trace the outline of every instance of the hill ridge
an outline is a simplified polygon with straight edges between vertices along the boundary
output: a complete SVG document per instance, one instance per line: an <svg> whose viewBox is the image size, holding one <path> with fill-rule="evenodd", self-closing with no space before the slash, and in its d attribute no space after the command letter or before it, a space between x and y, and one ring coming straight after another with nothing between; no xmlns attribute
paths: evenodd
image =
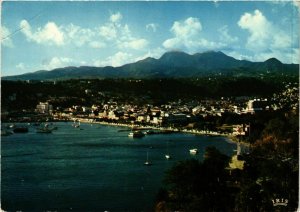
<svg viewBox="0 0 300 212"><path fill-rule="evenodd" d="M197 77L216 74L223 75L238 76L242 75L247 76L254 76L260 73L277 73L282 72L287 73L298 74L299 68L299 64L284 64L276 58L271 58L262 62L254 62L243 60L239 60L233 57L227 55L221 51L208 51L200 53L191 54L181 51L167 51L158 59L150 57L131 63L125 64L119 67L105 66L106 67L83 66L76 67L76 66L61 67L48 71L41 70L20 75L2 77L3 80L53 80L77 78L140 78L191 77Z"/></svg>

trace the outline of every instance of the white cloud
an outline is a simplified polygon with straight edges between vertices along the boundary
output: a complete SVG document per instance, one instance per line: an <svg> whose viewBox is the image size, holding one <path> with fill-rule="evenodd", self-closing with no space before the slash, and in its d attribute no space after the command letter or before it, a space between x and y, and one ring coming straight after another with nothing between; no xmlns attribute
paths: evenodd
<svg viewBox="0 0 300 212"><path fill-rule="evenodd" d="M103 25L92 28L85 28L72 24L72 23L66 26L57 26L57 24L53 22L49 22L42 27L33 30L31 26L27 20L21 20L20 25L22 32L26 37L28 41L35 42L39 44L50 45L55 45L60 46L69 44L74 45L80 47L84 45L91 48L104 48L108 46L116 47L119 49L125 49L123 48L138 50L143 50L149 43L146 39L135 36L133 36L127 24L121 24L122 14L119 12L111 15L108 22L104 23Z"/></svg>
<svg viewBox="0 0 300 212"><path fill-rule="evenodd" d="M119 51L115 55L107 57L106 59L102 60L98 60L94 61L94 65L97 66L103 67L104 66L110 66L117 67L122 65L125 64L133 62L133 59L131 54Z"/></svg>
<svg viewBox="0 0 300 212"><path fill-rule="evenodd" d="M11 33L5 26L1 26L1 31L0 35L1 39L1 43L3 46L10 47L10 48L14 47L12 40L10 37Z"/></svg>
<svg viewBox="0 0 300 212"><path fill-rule="evenodd" d="M119 22L122 20L122 14L119 12L116 13L111 15L109 21L110 19L110 21L99 28L99 34L107 40L112 40L116 39L118 34L119 34L123 27L122 26Z"/></svg>
<svg viewBox="0 0 300 212"><path fill-rule="evenodd" d="M26 20L22 20L20 23L20 26L24 35L25 35L28 41L33 41L39 44L50 45L54 44L58 46L69 44L73 44L80 47L84 45L88 45L92 48L102 48L106 45L103 42L97 41L99 38L97 33L97 29L83 28L79 26L72 24L72 23L66 26L58 26L53 22L48 22L44 27L40 28L33 32L32 28Z"/></svg>
<svg viewBox="0 0 300 212"><path fill-rule="evenodd" d="M121 23L122 15L118 13L111 15L110 22L105 23L104 25L99 27L99 34L103 39L107 41L109 46L115 46L122 50L125 48L127 49L142 50L147 46L149 42L146 39L140 38L133 36L127 24L123 24Z"/></svg>
<svg viewBox="0 0 300 212"><path fill-rule="evenodd" d="M49 60L51 61L45 61L43 65L43 69L50 70L57 68L59 68L73 65L74 61L73 59L65 57L54 57Z"/></svg>
<svg viewBox="0 0 300 212"><path fill-rule="evenodd" d="M275 49L290 48L292 43L292 40L290 36L286 33L282 31L278 30L277 30L277 34L273 29L274 34L275 32L276 34L273 35L273 40L271 44L271 47Z"/></svg>
<svg viewBox="0 0 300 212"><path fill-rule="evenodd" d="M39 28L34 32L33 33L30 25L27 20L23 20L20 22L20 26L22 29L23 34L26 36L29 41L33 41L40 44L58 45L59 46L64 44L64 34L62 30L53 22L48 22L43 28Z"/></svg>
<svg viewBox="0 0 300 212"><path fill-rule="evenodd" d="M116 24L111 22L107 22L109 23L106 23L102 26L100 26L99 31L99 35L105 39L106 40L111 42L116 41L128 41L133 39L131 32L128 25L126 23L124 26L121 24Z"/></svg>
<svg viewBox="0 0 300 212"><path fill-rule="evenodd" d="M16 68L21 70L25 70L25 67L24 63L20 63L16 65Z"/></svg>
<svg viewBox="0 0 300 212"><path fill-rule="evenodd" d="M163 46L168 49L173 49L177 48L176 49L181 47L183 45L180 38L174 37L176 38L171 38L166 40L163 42Z"/></svg>
<svg viewBox="0 0 300 212"><path fill-rule="evenodd" d="M119 48L121 49L125 48L129 48L137 50L143 49L148 45L148 41L144 39L135 39L137 40L133 40L122 42L119 43Z"/></svg>
<svg viewBox="0 0 300 212"><path fill-rule="evenodd" d="M189 17L183 22L181 22L175 21L171 29L171 33L172 31L175 35L175 36L180 38L185 39L192 37L199 34L202 29L202 26L200 22L197 18Z"/></svg>
<svg viewBox="0 0 300 212"><path fill-rule="evenodd" d="M110 63L112 66L117 67L122 65L125 64L132 62L132 55L128 53L123 52L119 52L114 55L110 57L109 56Z"/></svg>
<svg viewBox="0 0 300 212"><path fill-rule="evenodd" d="M259 10L255 10L253 14L246 13L242 16L238 22L238 24L241 28L249 31L250 35L248 38L246 46L251 50L256 51L260 51L272 49L276 49L287 48L291 47L292 40L290 36L285 32L278 28L270 22L267 19Z"/></svg>
<svg viewBox="0 0 300 212"><path fill-rule="evenodd" d="M65 28L66 33L65 34L68 38L68 42L72 42L77 46L81 46L87 43L91 42L91 41L94 37L96 34L94 31L88 28L83 28L79 26L77 26L71 23L66 27Z"/></svg>
<svg viewBox="0 0 300 212"><path fill-rule="evenodd" d="M209 49L213 49L213 50L221 48L226 46L226 44L219 42L209 41L203 38L199 38L191 39L193 38L187 39L182 39L178 37L173 37L175 38L168 39L163 42L163 46L167 49L185 49L189 52L196 52L200 49L205 49L205 50Z"/></svg>
<svg viewBox="0 0 300 212"><path fill-rule="evenodd" d="M200 50L201 49L216 49L225 46L223 43L206 40L205 38L201 38L202 25L199 19L191 17L190 17L185 20L180 22L181 21L175 21L172 26L170 30L172 32L173 36L173 37L168 39L163 42L163 46L167 49L178 49L185 50L189 52L196 52Z"/></svg>
<svg viewBox="0 0 300 212"><path fill-rule="evenodd" d="M111 23L107 23L105 26L101 26L99 30L99 34L107 40L112 40L116 38L117 36L117 29L115 25Z"/></svg>
<svg viewBox="0 0 300 212"><path fill-rule="evenodd" d="M226 44L230 44L234 43L238 41L238 37L234 37L230 35L229 35L228 31L228 27L229 26L225 25L220 28L218 30L220 34L220 41L226 43Z"/></svg>
<svg viewBox="0 0 300 212"><path fill-rule="evenodd" d="M147 23L146 28L149 32L150 31L156 32L158 27L158 24L152 23L148 24Z"/></svg>
<svg viewBox="0 0 300 212"><path fill-rule="evenodd" d="M274 24L269 21L259 10L255 10L252 14L248 13L243 14L238 22L239 27L246 30L250 33L247 41L246 46L247 50L253 51L254 56L254 60L259 60L257 61L265 60L271 57L275 57L283 62L291 63L296 61L290 58L296 58L297 55L299 55L296 51L290 49L293 48L293 42L292 38L298 38L297 34L293 35L289 34L278 27Z"/></svg>
<svg viewBox="0 0 300 212"><path fill-rule="evenodd" d="M263 49L267 48L268 40L270 39L272 28L271 24L259 10L255 10L253 14L247 13L246 13L242 16L238 22L238 25L243 29L245 29L249 31L250 35L248 38L247 44L248 48L255 50Z"/></svg>
<svg viewBox="0 0 300 212"><path fill-rule="evenodd" d="M163 46L168 49L175 49L190 48L194 43L194 41L199 40L201 29L202 31L202 26L200 22L197 18L190 17L185 20L180 22L176 20L170 30L174 36L175 37L167 39L163 42Z"/></svg>
<svg viewBox="0 0 300 212"><path fill-rule="evenodd" d="M114 23L119 22L122 18L122 14L119 12L116 13L111 15L110 17L110 21Z"/></svg>

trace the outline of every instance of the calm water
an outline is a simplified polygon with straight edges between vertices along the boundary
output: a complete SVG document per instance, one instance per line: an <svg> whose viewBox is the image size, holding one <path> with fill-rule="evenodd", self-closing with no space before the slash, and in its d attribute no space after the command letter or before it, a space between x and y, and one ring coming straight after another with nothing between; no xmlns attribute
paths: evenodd
<svg viewBox="0 0 300 212"><path fill-rule="evenodd" d="M126 131L118 132L123 128L99 125L82 124L81 129L72 127L70 123L54 123L59 128L51 134L42 134L36 133L34 127L30 128L28 134L15 134L1 138L1 207L5 210L28 210L32 211L51 210L107 211L152 211L156 194L161 184L165 171L179 160L194 158L202 160L205 148L210 145L215 146L222 152L228 155L232 155L236 145L228 142L225 138L200 136L185 134L149 135L142 138L129 138ZM193 156L189 154L190 148L198 148L200 154ZM153 166L143 166L148 153ZM164 155L167 151L172 156L172 160L165 160Z"/></svg>

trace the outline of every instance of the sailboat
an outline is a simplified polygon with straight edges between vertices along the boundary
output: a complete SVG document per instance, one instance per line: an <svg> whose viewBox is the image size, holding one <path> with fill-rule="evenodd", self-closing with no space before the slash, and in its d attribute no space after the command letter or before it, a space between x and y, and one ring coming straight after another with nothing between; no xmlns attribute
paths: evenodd
<svg viewBox="0 0 300 212"><path fill-rule="evenodd" d="M165 158L168 160L172 158L171 157L169 153L169 146L168 145L169 143L167 141L167 154L165 154Z"/></svg>
<svg viewBox="0 0 300 212"><path fill-rule="evenodd" d="M80 122L79 120L77 124L77 120L74 120L74 122L73 127L78 128L80 127Z"/></svg>
<svg viewBox="0 0 300 212"><path fill-rule="evenodd" d="M148 156L148 150L147 152L147 159L144 163L144 165L145 165L149 166L153 164L149 161Z"/></svg>

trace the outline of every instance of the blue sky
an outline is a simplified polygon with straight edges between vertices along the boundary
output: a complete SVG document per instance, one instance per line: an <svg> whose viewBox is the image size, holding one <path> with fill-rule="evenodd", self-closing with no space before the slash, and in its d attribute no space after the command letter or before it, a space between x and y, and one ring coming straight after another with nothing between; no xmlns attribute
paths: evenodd
<svg viewBox="0 0 300 212"><path fill-rule="evenodd" d="M147 1L137 2L100 2L82 1L43 2L39 1L33 2L9 1L2 3L1 26L1 76L15 75L40 70L51 70L55 68L69 66L119 66L149 57L158 58L167 51L180 50L191 54L212 50L221 51L238 59L244 59L252 61L263 61L271 57L275 57L285 63L299 63L299 6L294 2L210 2L199 1L186 2L182 1L168 2Z"/></svg>

